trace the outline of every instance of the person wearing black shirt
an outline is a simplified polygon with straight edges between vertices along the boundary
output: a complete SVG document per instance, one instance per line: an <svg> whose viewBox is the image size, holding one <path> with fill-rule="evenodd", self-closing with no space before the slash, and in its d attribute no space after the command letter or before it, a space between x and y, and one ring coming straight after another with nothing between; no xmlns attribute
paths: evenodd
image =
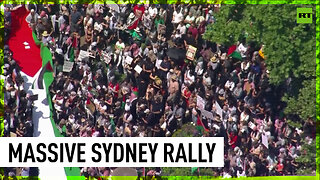
<svg viewBox="0 0 320 180"><path fill-rule="evenodd" d="M113 42L114 36L114 32L110 29L109 24L110 23L105 22L107 23L103 23L104 27L103 32L102 30L103 34L104 38L105 36L106 44L107 46L111 45Z"/></svg>
<svg viewBox="0 0 320 180"><path fill-rule="evenodd" d="M146 62L145 60L142 66L143 72L142 70L141 75L142 79L148 82L149 82L150 77L149 79L149 77L152 71L152 70L154 67L153 63L152 63L150 58L146 58Z"/></svg>
<svg viewBox="0 0 320 180"><path fill-rule="evenodd" d="M142 65L142 71L139 76L139 84L138 82L139 88L139 97L141 97L145 96L147 88L147 87L149 83L150 78L149 78L153 68L153 64L151 62L150 58L147 58L146 61L143 61L141 67Z"/></svg>
<svg viewBox="0 0 320 180"><path fill-rule="evenodd" d="M162 97L159 95L154 98L156 99L152 101L151 110L151 111L154 116L153 118L149 119L148 120L148 125L152 127L156 124L158 124L160 119L163 107L163 103L161 101Z"/></svg>
<svg viewBox="0 0 320 180"><path fill-rule="evenodd" d="M169 71L170 67L170 62L168 61L168 57L165 57L163 61L161 62L159 70L160 70L159 73L160 77L164 79L165 79L168 71Z"/></svg>
<svg viewBox="0 0 320 180"><path fill-rule="evenodd" d="M83 17L79 11L78 11L76 6L75 5L72 7L72 11L70 19L71 28L71 32L77 32L79 29L79 25L82 23Z"/></svg>
<svg viewBox="0 0 320 180"><path fill-rule="evenodd" d="M184 44L187 49L188 45L190 45L196 47L197 44L195 39L192 35L192 33L190 30L187 34L183 35Z"/></svg>

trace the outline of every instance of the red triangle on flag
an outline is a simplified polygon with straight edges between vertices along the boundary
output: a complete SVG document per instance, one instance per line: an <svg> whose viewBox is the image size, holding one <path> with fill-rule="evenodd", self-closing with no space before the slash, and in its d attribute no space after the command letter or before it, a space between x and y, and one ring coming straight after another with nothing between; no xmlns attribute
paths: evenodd
<svg viewBox="0 0 320 180"><path fill-rule="evenodd" d="M50 62L48 62L46 66L46 70L53 72L53 69Z"/></svg>

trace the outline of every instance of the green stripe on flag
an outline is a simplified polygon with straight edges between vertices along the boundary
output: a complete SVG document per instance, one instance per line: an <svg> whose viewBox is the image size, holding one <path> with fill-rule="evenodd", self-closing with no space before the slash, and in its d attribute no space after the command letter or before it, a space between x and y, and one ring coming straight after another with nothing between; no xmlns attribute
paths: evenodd
<svg viewBox="0 0 320 180"><path fill-rule="evenodd" d="M70 58L69 60L72 62L74 62L75 57L74 54L74 47L71 47L70 50L69 54Z"/></svg>

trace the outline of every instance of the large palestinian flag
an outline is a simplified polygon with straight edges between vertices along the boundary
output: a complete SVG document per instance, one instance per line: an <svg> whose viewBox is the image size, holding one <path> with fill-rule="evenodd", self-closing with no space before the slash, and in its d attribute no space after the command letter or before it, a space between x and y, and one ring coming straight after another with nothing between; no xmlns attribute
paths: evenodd
<svg viewBox="0 0 320 180"><path fill-rule="evenodd" d="M32 31L28 24L25 20L26 17L29 13L25 7L26 6L22 6L16 10L11 12L12 23L11 24L11 30L9 39L7 43L12 51L13 53L13 59L18 63L21 68L21 71L31 77L35 76L36 74L42 66L42 59L40 53L40 48L35 42L33 36Z"/></svg>

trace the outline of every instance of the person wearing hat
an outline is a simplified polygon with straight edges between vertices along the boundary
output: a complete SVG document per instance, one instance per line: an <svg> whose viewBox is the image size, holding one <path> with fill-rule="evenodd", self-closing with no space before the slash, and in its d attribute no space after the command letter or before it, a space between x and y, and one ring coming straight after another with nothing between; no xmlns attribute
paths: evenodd
<svg viewBox="0 0 320 180"><path fill-rule="evenodd" d="M210 59L210 63L209 61L208 66L212 68L213 72L214 71L218 68L218 61L216 57L217 56L212 56Z"/></svg>
<svg viewBox="0 0 320 180"><path fill-rule="evenodd" d="M130 31L130 33L132 37L133 40L136 41L141 41L142 40L142 36L141 31L139 27L137 27L132 31Z"/></svg>
<svg viewBox="0 0 320 180"><path fill-rule="evenodd" d="M45 31L42 33L42 42L44 46L49 46L49 44L52 39L50 36L51 35L47 33L49 32Z"/></svg>
<svg viewBox="0 0 320 180"><path fill-rule="evenodd" d="M133 9L133 15L130 14L129 17L128 29L132 30L136 28L141 20L144 13L145 13L145 9L144 5L140 4L141 5L135 5Z"/></svg>

